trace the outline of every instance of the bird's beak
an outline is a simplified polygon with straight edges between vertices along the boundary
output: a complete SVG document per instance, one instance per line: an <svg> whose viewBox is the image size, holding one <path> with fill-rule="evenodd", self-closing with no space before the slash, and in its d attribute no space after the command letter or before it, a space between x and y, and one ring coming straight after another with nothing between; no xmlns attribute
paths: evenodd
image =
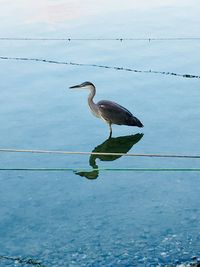
<svg viewBox="0 0 200 267"><path fill-rule="evenodd" d="M73 86L69 87L69 89L81 88L80 87L82 86L78 85Z"/></svg>

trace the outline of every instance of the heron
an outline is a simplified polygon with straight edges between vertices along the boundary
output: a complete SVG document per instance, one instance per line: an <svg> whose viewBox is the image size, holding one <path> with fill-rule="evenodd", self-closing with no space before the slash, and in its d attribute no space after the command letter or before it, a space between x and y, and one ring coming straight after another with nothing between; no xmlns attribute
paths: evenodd
<svg viewBox="0 0 200 267"><path fill-rule="evenodd" d="M112 101L106 100L102 100L96 103L93 100L94 97L96 93L96 88L94 84L88 81L87 81L78 85L72 86L71 85L70 89L88 89L90 92L88 98L88 104L90 108L93 115L101 119L108 124L110 132L109 138L110 137L112 136L112 124L123 125L142 127L143 127L143 125L139 119L134 116L131 112L122 106Z"/></svg>

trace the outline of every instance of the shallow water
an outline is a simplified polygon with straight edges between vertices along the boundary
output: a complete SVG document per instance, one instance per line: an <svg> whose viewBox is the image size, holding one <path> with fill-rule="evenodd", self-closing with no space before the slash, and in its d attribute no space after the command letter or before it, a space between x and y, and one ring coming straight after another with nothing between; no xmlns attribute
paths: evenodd
<svg viewBox="0 0 200 267"><path fill-rule="evenodd" d="M53 155L10 153L0 153L1 168L54 168L65 167L75 171L57 172L40 172L8 171L0 172L0 255L34 259L47 266L151 266L189 262L193 256L200 257L199 173L195 172L151 172L105 171L104 168L192 168L199 167L199 159L142 158L124 157L91 157L87 155ZM184 154L195 155L199 154L200 107L199 80L149 73L137 73L86 66L74 66L31 61L11 60L0 60L1 93L0 102L1 148L62 150L69 151L101 151L139 153ZM0 14L2 22L0 26L2 37L79 38L105 38L134 37L138 38L199 36L199 9L197 1L147 1L125 1L123 8L120 2L107 1L86 1L83 5L78 1L44 1L42 5L39 1L27 3L21 0L17 5L9 1L2 1ZM31 58L124 67L142 70L152 70L199 75L199 52L200 44L198 40L174 41L22 41L0 40L1 56ZM109 99L118 102L134 113L146 125L142 129L123 126L113 126L113 139L108 140L108 126L91 115L87 105L87 91L70 91L67 87L88 80L92 81L97 87L96 101L102 99ZM13 266L13 260L0 259L0 267ZM99 172L92 170L96 165L100 168ZM27 266L16 261L15 266ZM85 173L80 169L88 169Z"/></svg>

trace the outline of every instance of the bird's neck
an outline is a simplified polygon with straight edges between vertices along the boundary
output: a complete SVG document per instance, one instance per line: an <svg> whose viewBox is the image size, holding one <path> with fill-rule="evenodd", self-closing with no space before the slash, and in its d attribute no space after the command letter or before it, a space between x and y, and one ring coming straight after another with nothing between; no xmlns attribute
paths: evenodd
<svg viewBox="0 0 200 267"><path fill-rule="evenodd" d="M93 99L96 93L96 89L94 85L93 87L92 84L89 88L90 92L88 98L88 104L92 110L92 106L96 104L95 103L94 104Z"/></svg>
<svg viewBox="0 0 200 267"><path fill-rule="evenodd" d="M88 104L92 112L95 116L98 116L98 110L97 106L94 102L93 99L96 93L96 89L94 85L93 87L92 84L89 88L90 92L88 98Z"/></svg>
<svg viewBox="0 0 200 267"><path fill-rule="evenodd" d="M96 89L95 86L90 85L88 88L90 91L88 98L88 102L91 101L93 101L93 99L96 93Z"/></svg>

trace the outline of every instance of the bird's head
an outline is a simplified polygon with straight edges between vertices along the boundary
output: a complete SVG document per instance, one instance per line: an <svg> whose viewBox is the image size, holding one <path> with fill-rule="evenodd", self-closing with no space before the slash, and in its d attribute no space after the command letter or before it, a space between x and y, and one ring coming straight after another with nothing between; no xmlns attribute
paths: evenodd
<svg viewBox="0 0 200 267"><path fill-rule="evenodd" d="M71 89L88 89L95 88L94 84L88 81L82 83L81 84L69 87Z"/></svg>

